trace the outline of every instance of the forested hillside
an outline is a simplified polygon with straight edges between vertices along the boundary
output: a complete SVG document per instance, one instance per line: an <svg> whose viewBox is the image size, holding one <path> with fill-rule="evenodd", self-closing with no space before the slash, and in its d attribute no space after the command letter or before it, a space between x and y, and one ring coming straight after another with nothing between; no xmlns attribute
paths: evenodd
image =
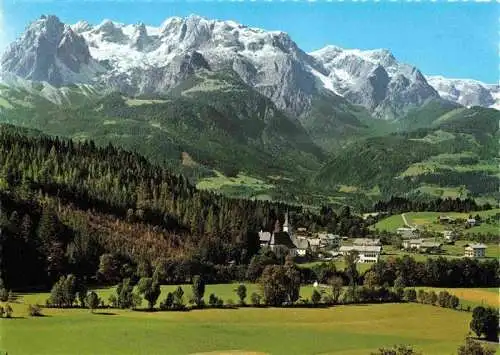
<svg viewBox="0 0 500 355"><path fill-rule="evenodd" d="M4 280L13 288L18 287L49 284L62 273L74 272L89 277L95 276L103 254L111 253L119 275L146 263L151 267L179 267L178 275L180 283L201 268L227 264L232 260L235 264L229 279L233 279L238 265L248 263L259 247L257 233L260 229L271 230L277 219L283 220L284 211L289 211L295 224L316 230L320 228L343 234L365 235L366 227L362 219L351 214L349 209L343 209L338 215L330 208L325 207L317 214L295 206L261 201L231 199L214 193L196 190L183 176L173 174L163 167L152 165L143 156L110 146L99 148L92 141L80 143L50 138L35 132L23 133L13 127L0 126L0 182L2 243L1 268ZM224 277L222 272L213 277Z"/></svg>
<svg viewBox="0 0 500 355"><path fill-rule="evenodd" d="M468 110L462 109L450 111L432 121L430 127L359 140L340 151L322 168L316 178L316 183L332 187L341 184L351 185L368 190L377 188L383 196L397 195L410 192L436 194L436 190L447 191L460 197L488 197L492 199L498 197L499 174L497 157L498 151L498 122L500 118L500 111L476 107Z"/></svg>

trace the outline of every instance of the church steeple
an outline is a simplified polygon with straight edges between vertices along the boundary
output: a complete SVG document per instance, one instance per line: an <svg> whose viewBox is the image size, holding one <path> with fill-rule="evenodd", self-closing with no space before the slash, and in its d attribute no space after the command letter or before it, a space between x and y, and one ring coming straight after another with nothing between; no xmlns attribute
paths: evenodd
<svg viewBox="0 0 500 355"><path fill-rule="evenodd" d="M285 220L283 226L283 231L289 233L291 232L291 227L289 221L288 210L285 215Z"/></svg>

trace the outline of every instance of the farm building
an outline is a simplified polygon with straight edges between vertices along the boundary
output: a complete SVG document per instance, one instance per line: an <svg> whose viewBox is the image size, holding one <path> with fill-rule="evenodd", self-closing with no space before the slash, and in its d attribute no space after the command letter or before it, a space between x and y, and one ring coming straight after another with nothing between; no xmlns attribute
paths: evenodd
<svg viewBox="0 0 500 355"><path fill-rule="evenodd" d="M343 256L355 250L358 254L358 263L376 263L379 259L382 247L378 246L371 245L373 246L359 245L355 245L351 246L344 246L340 247L339 251Z"/></svg>
<svg viewBox="0 0 500 355"><path fill-rule="evenodd" d="M318 233L318 239L320 239L320 242L323 247L338 247L340 243L341 238L339 235L335 235L330 233Z"/></svg>
<svg viewBox="0 0 500 355"><path fill-rule="evenodd" d="M456 238L456 233L452 231L446 230L442 232L444 238L447 242L451 242L455 240Z"/></svg>
<svg viewBox="0 0 500 355"><path fill-rule="evenodd" d="M465 251L464 255L465 257L476 258L485 257L486 251L487 246L483 244L470 244L465 247Z"/></svg>
<svg viewBox="0 0 500 355"><path fill-rule="evenodd" d="M412 239L418 236L418 231L416 228L410 227L401 227L396 230L397 234L401 236L404 239Z"/></svg>
<svg viewBox="0 0 500 355"><path fill-rule="evenodd" d="M426 241L422 242L418 250L424 253L437 253L441 251L441 249L442 243L437 242Z"/></svg>
<svg viewBox="0 0 500 355"><path fill-rule="evenodd" d="M408 240L404 240L402 244L405 249L409 250L414 249L414 250L418 250L425 253L439 252L441 248L442 244L437 242L427 241L423 239L410 239Z"/></svg>
<svg viewBox="0 0 500 355"><path fill-rule="evenodd" d="M354 238L353 244L357 246L380 246L381 244L380 239L361 238L356 238L355 240Z"/></svg>
<svg viewBox="0 0 500 355"><path fill-rule="evenodd" d="M454 218L449 216L440 216L439 219L439 223L444 224L452 223L454 222Z"/></svg>
<svg viewBox="0 0 500 355"><path fill-rule="evenodd" d="M423 239L407 239L402 242L403 248L408 250L411 249L420 249L421 244L424 242Z"/></svg>
<svg viewBox="0 0 500 355"><path fill-rule="evenodd" d="M474 218L468 218L466 221L466 226L471 227L475 226L477 223L476 219Z"/></svg>

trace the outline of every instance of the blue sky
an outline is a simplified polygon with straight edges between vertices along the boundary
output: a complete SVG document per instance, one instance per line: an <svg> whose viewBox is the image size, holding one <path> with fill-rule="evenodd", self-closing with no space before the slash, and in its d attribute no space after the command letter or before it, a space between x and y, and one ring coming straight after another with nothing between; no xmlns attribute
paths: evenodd
<svg viewBox="0 0 500 355"><path fill-rule="evenodd" d="M415 65L426 74L437 74L457 78L471 78L490 83L499 82L499 3L492 3L398 2L327 2L320 0L313 2L296 2L276 0L272 2L261 0L254 2L203 1L119 0L114 1L42 0L3 0L3 34L0 47L20 34L28 23L43 14L56 14L63 22L73 23L81 19L97 24L106 18L126 23L142 22L152 25L158 25L170 16L186 16L193 13L210 18L232 20L251 26L272 30L287 31L303 50L310 51L332 44L347 48L359 48L364 49L389 48L399 60Z"/></svg>

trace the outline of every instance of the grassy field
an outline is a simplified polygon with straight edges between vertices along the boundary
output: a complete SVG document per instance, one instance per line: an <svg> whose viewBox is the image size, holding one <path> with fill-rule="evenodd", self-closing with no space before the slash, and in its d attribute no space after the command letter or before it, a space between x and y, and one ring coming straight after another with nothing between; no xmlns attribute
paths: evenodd
<svg viewBox="0 0 500 355"><path fill-rule="evenodd" d="M450 227L437 222L437 218L442 215L449 216L455 218L467 218L470 214L474 216L478 214L482 217L488 217L500 213L500 209L493 209L491 210L466 213L452 212L411 212L405 213L405 217L410 225L416 225L420 227L425 227L431 230L440 231L451 228ZM391 232L395 232L397 228L406 226L401 215L394 215L383 219L374 225L374 229L390 231ZM480 225L463 231L466 233L486 233L488 232L500 234L499 226L485 223Z"/></svg>
<svg viewBox="0 0 500 355"><path fill-rule="evenodd" d="M196 186L198 189L207 190L223 191L235 194L241 194L244 196L248 196L257 198L266 199L268 191L274 188L274 185L268 184L262 180L245 175L239 174L235 177L228 177L217 171L215 171L216 175L215 177L209 177L201 179Z"/></svg>
<svg viewBox="0 0 500 355"><path fill-rule="evenodd" d="M464 256L464 249L466 244L470 244L472 242L460 240L462 241L456 241L454 245L443 245L441 249L442 249L443 253L438 255L432 254L427 254L413 253L397 249L396 249L391 245L387 245L383 246L383 251L382 258L386 258L390 256L398 257L402 257L404 255L408 255L412 257L418 261L423 261L429 257L436 257L441 256L455 258L460 258ZM487 244L486 254L486 258L500 258L500 247L496 244Z"/></svg>
<svg viewBox="0 0 500 355"><path fill-rule="evenodd" d="M452 294L457 296L460 300L461 305L474 307L479 305L486 306L490 306L498 308L500 299L499 296L499 288L438 288L424 287L420 287L416 289L423 289L427 291L434 290L437 294L441 291L445 290Z"/></svg>
<svg viewBox="0 0 500 355"><path fill-rule="evenodd" d="M27 305L20 303L15 305L16 319L1 319L1 331L0 348L10 354L110 354L190 354L201 353L224 354L342 354L346 355L367 354L382 346L391 346L395 344L411 344L426 354L453 354L468 332L470 313L417 304L395 304L339 306L326 309L307 309L245 308L230 310L203 310L187 312L157 312L153 313L122 310L108 310L99 314L90 314L88 310L74 309L70 310L44 309L46 317L28 318L24 310ZM28 294L21 302L34 299Z"/></svg>

